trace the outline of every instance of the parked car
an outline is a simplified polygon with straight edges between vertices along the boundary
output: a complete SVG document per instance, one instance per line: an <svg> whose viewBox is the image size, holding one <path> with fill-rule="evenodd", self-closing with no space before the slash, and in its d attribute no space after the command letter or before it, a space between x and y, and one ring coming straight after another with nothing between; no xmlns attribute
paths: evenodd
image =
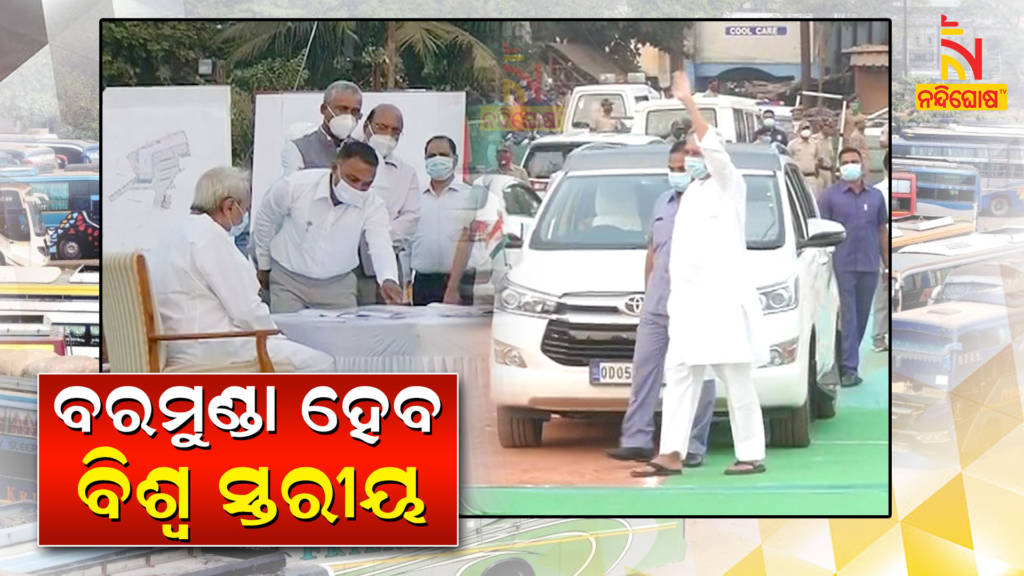
<svg viewBox="0 0 1024 576"><path fill-rule="evenodd" d="M667 174L668 145L658 144L615 149L579 150L571 156L543 202L518 265L509 271L497 297L493 321L492 396L497 406L499 440L506 447L541 445L543 424L552 414L578 416L624 411L629 401L629 377L608 381L604 373L630 371L639 313L637 304L645 290L644 271L650 221L656 199L669 189ZM754 380L770 427L769 441L772 445L807 446L811 418L834 416L838 393L839 299L830 250L846 237L842 225L820 218L814 197L793 160L770 147L749 144L726 146L747 184L747 266L758 287L771 346L771 363L755 368ZM724 389L719 385L716 412L725 410Z"/></svg>
<svg viewBox="0 0 1024 576"><path fill-rule="evenodd" d="M715 126L724 141L734 143L754 142L754 134L759 126L759 111L754 99L723 95L715 96L707 96L699 93L694 98L702 114L710 125ZM680 121L689 125L688 113L682 103L675 99L664 99L638 105L632 127L632 134L655 136L666 139L671 133L673 122Z"/></svg>
<svg viewBox="0 0 1024 576"><path fill-rule="evenodd" d="M49 172L58 169L58 164L57 157L53 150L47 147L32 144L10 143L0 144L0 152L5 152L18 159L19 163L25 165L31 165L37 167L40 172Z"/></svg>
<svg viewBox="0 0 1024 576"><path fill-rule="evenodd" d="M27 136L4 136L0 140L4 144L13 143L25 145L43 146L52 149L56 155L63 156L68 164L90 163L88 151L94 147L98 153L98 143L93 141L70 139L62 139Z"/></svg>
<svg viewBox="0 0 1024 576"><path fill-rule="evenodd" d="M563 133L570 133L580 130L591 130L593 121L601 112L601 101L608 99L612 104L612 117L621 120L628 131L632 123L638 106L645 102L663 99L661 94L643 82L643 74L636 76L637 83L607 83L575 86L571 94L563 126Z"/></svg>
<svg viewBox="0 0 1024 576"><path fill-rule="evenodd" d="M562 168L568 154L582 146L590 144L601 143L612 145L638 145L658 142L661 138L654 136L577 131L569 134L546 136L533 141L524 156L521 165L527 173L534 191L543 196L553 174Z"/></svg>

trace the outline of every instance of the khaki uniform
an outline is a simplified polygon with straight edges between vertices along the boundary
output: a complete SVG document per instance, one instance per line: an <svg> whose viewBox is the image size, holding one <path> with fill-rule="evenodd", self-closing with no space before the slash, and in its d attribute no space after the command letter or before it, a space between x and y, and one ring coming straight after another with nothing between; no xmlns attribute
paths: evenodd
<svg viewBox="0 0 1024 576"><path fill-rule="evenodd" d="M594 125L593 130L597 132L620 132L623 124L617 119L600 115L594 121Z"/></svg>
<svg viewBox="0 0 1024 576"><path fill-rule="evenodd" d="M510 164L506 170L502 170L499 165L499 173L505 175L511 176L516 178L525 182L529 182L529 177L527 172L523 168L519 166L514 164Z"/></svg>
<svg viewBox="0 0 1024 576"><path fill-rule="evenodd" d="M790 155L799 167L802 174L817 198L823 189L818 174L818 162L822 155L821 146L819 142L812 139L805 140L798 136L789 142L788 149Z"/></svg>
<svg viewBox="0 0 1024 576"><path fill-rule="evenodd" d="M822 192L834 183L834 142L832 137L828 137L819 132L811 135L811 140L816 142L821 160L821 167L818 172L818 177L821 187Z"/></svg>

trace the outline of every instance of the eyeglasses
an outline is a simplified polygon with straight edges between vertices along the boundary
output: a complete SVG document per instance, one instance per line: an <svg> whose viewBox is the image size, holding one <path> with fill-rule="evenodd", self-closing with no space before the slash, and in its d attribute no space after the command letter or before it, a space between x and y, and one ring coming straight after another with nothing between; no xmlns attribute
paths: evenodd
<svg viewBox="0 0 1024 576"><path fill-rule="evenodd" d="M375 122L371 122L370 127L374 134L383 135L390 135L397 138L402 134L402 130L399 128L382 124Z"/></svg>

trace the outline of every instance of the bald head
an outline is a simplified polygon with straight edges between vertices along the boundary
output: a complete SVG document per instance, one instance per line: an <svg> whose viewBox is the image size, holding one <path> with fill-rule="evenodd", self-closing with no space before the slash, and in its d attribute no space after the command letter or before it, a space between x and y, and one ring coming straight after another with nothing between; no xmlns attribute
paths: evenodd
<svg viewBox="0 0 1024 576"><path fill-rule="evenodd" d="M398 138L401 134L404 127L404 122L402 114L398 107L387 103L378 105L371 110L364 123L364 132L368 139L372 134L385 135L389 135Z"/></svg>

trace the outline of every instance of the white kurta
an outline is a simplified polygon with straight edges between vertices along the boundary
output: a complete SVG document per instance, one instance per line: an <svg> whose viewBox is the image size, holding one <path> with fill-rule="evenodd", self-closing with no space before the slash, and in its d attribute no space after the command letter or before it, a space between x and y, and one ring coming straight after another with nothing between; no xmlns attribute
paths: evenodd
<svg viewBox="0 0 1024 576"><path fill-rule="evenodd" d="M769 362L769 347L763 342L762 313L759 298L746 265L745 250L746 186L742 176L733 164L714 128L709 128L703 140L699 140L710 177L692 182L681 197L673 231L669 268L671 280L671 290L667 302L669 339L674 358L691 365L709 365L735 363L752 363L755 367Z"/></svg>
<svg viewBox="0 0 1024 576"><path fill-rule="evenodd" d="M259 286L254 268L237 248L228 232L207 215L192 214L169 229L148 259L163 329L167 334L224 332L276 328L267 308L258 297ZM256 350L252 337L211 340L168 342L166 346L168 364L223 364L255 360ZM268 339L268 351L273 361L285 360L294 365L297 371L320 372L333 372L333 357L277 336Z"/></svg>

